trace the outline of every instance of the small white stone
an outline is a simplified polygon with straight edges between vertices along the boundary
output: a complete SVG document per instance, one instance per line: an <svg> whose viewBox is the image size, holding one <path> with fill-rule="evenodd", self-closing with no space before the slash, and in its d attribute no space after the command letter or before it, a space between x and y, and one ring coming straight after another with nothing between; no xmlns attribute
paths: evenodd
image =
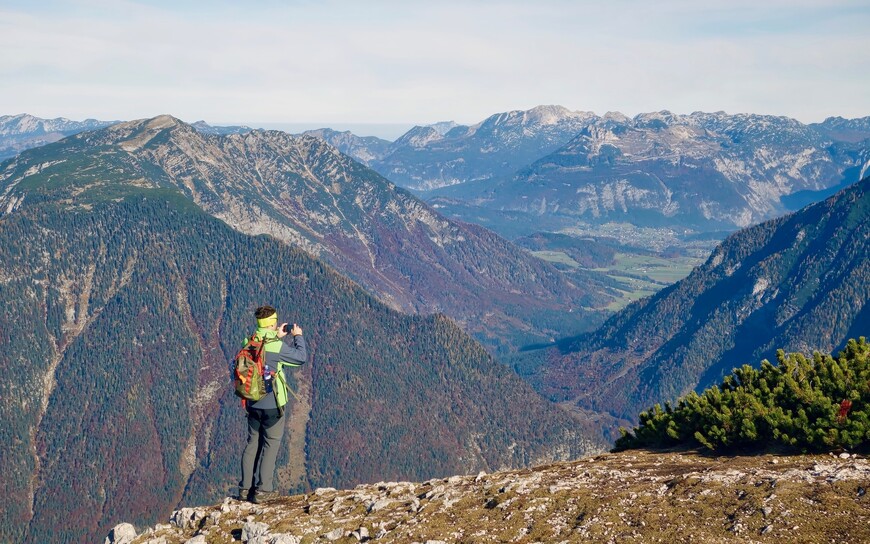
<svg viewBox="0 0 870 544"><path fill-rule="evenodd" d="M126 523L121 523L114 527L104 541L105 544L129 544L137 535L135 528L132 524Z"/></svg>
<svg viewBox="0 0 870 544"><path fill-rule="evenodd" d="M268 534L269 530L269 526L265 523L252 521L247 521L242 528L241 538L242 542L246 542L260 536L264 536Z"/></svg>
<svg viewBox="0 0 870 544"><path fill-rule="evenodd" d="M393 501L386 499L381 499L371 504L368 509L369 512L375 512L383 509L390 505Z"/></svg>
<svg viewBox="0 0 870 544"><path fill-rule="evenodd" d="M296 536L280 533L282 534L278 534L272 535L271 539L268 544L301 544L301 538Z"/></svg>
<svg viewBox="0 0 870 544"><path fill-rule="evenodd" d="M337 528L323 535L327 540L332 541L336 541L344 536L344 530L340 528Z"/></svg>

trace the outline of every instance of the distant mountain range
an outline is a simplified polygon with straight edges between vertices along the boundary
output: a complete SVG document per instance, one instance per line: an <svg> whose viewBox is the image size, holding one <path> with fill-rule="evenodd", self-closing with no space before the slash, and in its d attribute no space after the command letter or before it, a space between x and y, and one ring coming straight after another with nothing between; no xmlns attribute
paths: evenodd
<svg viewBox="0 0 870 544"><path fill-rule="evenodd" d="M732 230L758 223L808 203L807 199L788 200L796 193L811 197L818 192L820 198L862 178L870 167L870 118L849 121L832 118L820 124L806 125L784 117L714 113L673 114L665 111L628 118L620 114L587 117L581 129L557 149L506 175L495 165L475 183L471 179L432 193L448 216L469 220L482 214L497 231L500 222L491 216L510 212L526 214L526 222L532 225L543 216L566 226L581 223L627 222L638 226L667 226L699 231ZM416 160L434 169L449 142L438 142L418 149ZM460 142L454 140L455 160L460 160ZM474 204L474 209L464 209L456 203Z"/></svg>
<svg viewBox="0 0 870 544"><path fill-rule="evenodd" d="M624 423L634 421L640 411L716 383L734 367L774 358L777 347L793 353L830 352L841 348L846 339L867 336L870 327L870 176L831 197L797 212L735 233L714 250L708 261L683 280L619 312L593 333L559 342L558 346L523 357L515 366L546 397L581 409L606 412Z"/></svg>
<svg viewBox="0 0 870 544"><path fill-rule="evenodd" d="M373 168L398 185L417 190L423 190L510 175L538 159L556 150L581 131L595 115L585 112L574 112L560 106L540 106L527 111L514 111L493 115L480 123L470 126L455 126L445 133L440 126L419 126L412 129L393 143L382 158L371 163Z"/></svg>
<svg viewBox="0 0 870 544"><path fill-rule="evenodd" d="M277 476L282 489L301 491L320 486L351 487L361 482L428 478L572 458L604 447L593 426L578 422L542 398L443 315L407 316L392 310L307 253L271 237L243 234L203 212L230 208L264 218L276 212L263 201L271 195L296 213L322 211L323 226L346 220L351 208L290 206L295 201L340 200L340 189L361 200L355 223L369 209L385 215L374 188L380 178L363 183L350 175L365 169L316 139L261 132L228 136L207 136L172 118L165 117L92 131L18 155L0 169L0 364L14 374L0 384L4 402L0 406L0 467L6 492L0 499L0 542L95 542L121 519L147 525L163 519L180 503L201 504L220 500L235 483L245 434L243 413L227 382L227 362L251 327L251 311L261 303L274 303L285 319L302 324L309 342L311 362L293 375L299 400L293 400ZM416 216L394 216L396 227L412 220L445 222L408 195L393 193L389 206L410 205ZM320 182L319 167L332 171L330 191L304 189ZM340 236L324 227L323 236Z"/></svg>
<svg viewBox="0 0 870 544"><path fill-rule="evenodd" d="M870 117L849 120L838 117L807 125L785 117L749 114L703 113L680 115L665 111L640 114L631 118L614 111L601 116L557 106L540 106L530 110L498 113L472 126L449 124L415 127L391 144L377 139L364 140L344 132L341 138L326 133L322 137L399 185L420 192L446 216L489 227L510 238L543 230L559 231L577 225L625 222L642 227L664 227L707 232L736 230L816 202L863 178L870 170Z"/></svg>
<svg viewBox="0 0 870 544"><path fill-rule="evenodd" d="M14 156L23 150L40 146L57 141L67 136L88 130L96 130L110 125L114 122L101 121L90 119L81 122L69 120L65 118L43 119L26 114L6 115L0 116L0 161Z"/></svg>
<svg viewBox="0 0 870 544"><path fill-rule="evenodd" d="M88 119L84 121L73 121L65 118L45 119L26 114L0 116L0 161L12 157L25 150L55 142L65 137L86 131L95 130L115 124L121 121L101 121L93 119ZM245 133L251 131L251 127L241 126L213 126L203 121L197 121L191 125L198 131L205 134L220 135Z"/></svg>
<svg viewBox="0 0 870 544"><path fill-rule="evenodd" d="M808 126L790 118L749 114L730 115L723 112L680 115L665 111L641 114L631 118L616 112L600 116L556 106L539 106L530 110L498 113L470 127L449 122L415 127L393 142L325 128L304 133L323 140L402 187L420 191L448 217L483 225L509 237L534 233L537 226L557 231L581 223L627 222L641 227L669 227L699 231L734 231L819 200L864 177L870 168L870 117L848 120L836 116ZM94 121L76 123L64 120L41 120L28 116L4 117L0 127L0 158L81 130L90 130L109 123ZM251 131L249 127L212 127L201 121L191 125L204 134L239 134Z"/></svg>

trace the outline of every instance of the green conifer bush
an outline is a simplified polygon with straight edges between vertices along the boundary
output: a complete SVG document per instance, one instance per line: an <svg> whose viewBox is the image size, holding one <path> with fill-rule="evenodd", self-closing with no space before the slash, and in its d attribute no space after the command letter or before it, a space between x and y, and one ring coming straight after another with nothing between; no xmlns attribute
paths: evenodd
<svg viewBox="0 0 870 544"><path fill-rule="evenodd" d="M658 404L639 414L639 425L631 433L621 428L622 436L615 444L615 451L646 447L699 446L712 450L753 449L777 447L802 451L822 451L840 448L853 449L870 449L870 346L862 336L859 340L851 339L837 358L816 352L810 359L800 354L785 354L781 349L777 353L777 365L764 360L758 369L747 365L734 369L719 386L714 386L699 393L693 392L678 401L675 408L668 402L663 408Z"/></svg>

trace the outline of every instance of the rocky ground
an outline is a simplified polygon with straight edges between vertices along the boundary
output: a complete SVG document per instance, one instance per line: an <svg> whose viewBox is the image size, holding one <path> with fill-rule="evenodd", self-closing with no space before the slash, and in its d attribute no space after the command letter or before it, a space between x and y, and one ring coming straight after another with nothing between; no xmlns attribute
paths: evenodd
<svg viewBox="0 0 870 544"><path fill-rule="evenodd" d="M182 509L173 513L170 523L148 528L136 537L132 526L123 523L114 529L105 542L115 544L187 544L245 542L252 544L284 544L380 542L433 544L448 543L690 542L694 543L743 542L857 543L870 542L870 462L855 454L783 456L770 454L734 457L709 456L691 452L661 452L629 451L527 469L429 480L423 483L391 482L363 485L350 490L319 489L309 494L284 497L259 505L227 499L220 505Z"/></svg>

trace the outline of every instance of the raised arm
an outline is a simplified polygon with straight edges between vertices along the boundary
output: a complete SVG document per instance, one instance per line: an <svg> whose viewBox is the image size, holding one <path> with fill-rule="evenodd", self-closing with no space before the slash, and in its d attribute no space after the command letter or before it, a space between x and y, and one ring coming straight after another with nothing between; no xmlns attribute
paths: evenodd
<svg viewBox="0 0 870 544"><path fill-rule="evenodd" d="M281 362L297 365L303 364L307 362L307 350L301 327L295 324L288 332L287 324L283 324L278 335L284 341L279 354ZM288 336L292 336L292 341L288 341Z"/></svg>

